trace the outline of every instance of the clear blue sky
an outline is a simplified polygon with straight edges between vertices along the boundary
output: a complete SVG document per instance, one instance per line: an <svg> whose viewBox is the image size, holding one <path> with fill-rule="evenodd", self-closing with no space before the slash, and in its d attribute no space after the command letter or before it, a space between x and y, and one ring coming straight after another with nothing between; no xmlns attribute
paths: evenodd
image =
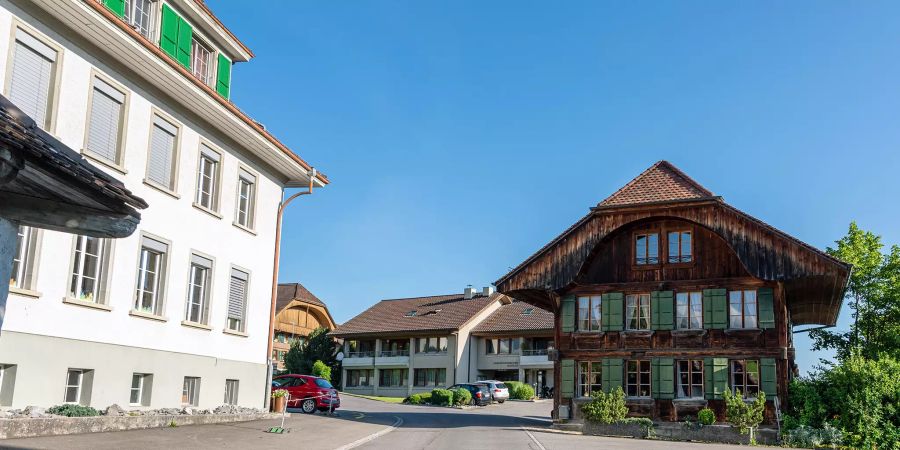
<svg viewBox="0 0 900 450"><path fill-rule="evenodd" d="M669 160L733 205L821 249L844 235L851 220L884 236L886 243L900 243L900 182L900 2L708 2L350 1L284 1L257 8L242 2L208 0L211 7L258 57L234 68L233 100L334 181L332 185L292 205L286 216L281 281L299 281L328 303L337 322L344 322L379 299L459 292L468 284L490 284L582 216L592 206L660 158ZM805 372L822 356L810 353L808 339L797 337L798 361ZM848 323L849 310L844 308L840 323Z"/></svg>

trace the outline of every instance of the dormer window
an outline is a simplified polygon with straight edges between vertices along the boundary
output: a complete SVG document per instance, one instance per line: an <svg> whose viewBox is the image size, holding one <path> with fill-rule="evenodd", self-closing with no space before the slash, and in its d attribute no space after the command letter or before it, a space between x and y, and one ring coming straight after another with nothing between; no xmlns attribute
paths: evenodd
<svg viewBox="0 0 900 450"><path fill-rule="evenodd" d="M153 40L154 26L154 0L125 0L125 6L124 17L125 21L141 34L149 40Z"/></svg>
<svg viewBox="0 0 900 450"><path fill-rule="evenodd" d="M522 315L530 315L533 313L534 309L535 308L527 308L523 310Z"/></svg>
<svg viewBox="0 0 900 450"><path fill-rule="evenodd" d="M403 316L408 317L413 317L415 316L417 311L416 310L413 310L409 311Z"/></svg>
<svg viewBox="0 0 900 450"><path fill-rule="evenodd" d="M652 265L659 264L659 233L645 233L635 235L635 264L640 265Z"/></svg>
<svg viewBox="0 0 900 450"><path fill-rule="evenodd" d="M692 261L692 233L689 231L673 231L668 233L668 263L688 263Z"/></svg>
<svg viewBox="0 0 900 450"><path fill-rule="evenodd" d="M211 78L212 70L211 66L212 58L212 50L195 37L192 39L192 61L191 68L193 75L206 85L211 85Z"/></svg>

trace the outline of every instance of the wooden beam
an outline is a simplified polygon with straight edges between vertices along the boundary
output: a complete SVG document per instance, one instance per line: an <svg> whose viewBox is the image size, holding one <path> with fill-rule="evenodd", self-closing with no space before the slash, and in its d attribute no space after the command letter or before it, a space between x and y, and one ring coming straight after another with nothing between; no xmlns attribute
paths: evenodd
<svg viewBox="0 0 900 450"><path fill-rule="evenodd" d="M140 218L130 215L121 215L101 210L97 210L46 199L33 197L9 192L2 192L0 199L0 217L19 222L23 225L63 232L105 238L122 238L131 235L135 230Z"/></svg>

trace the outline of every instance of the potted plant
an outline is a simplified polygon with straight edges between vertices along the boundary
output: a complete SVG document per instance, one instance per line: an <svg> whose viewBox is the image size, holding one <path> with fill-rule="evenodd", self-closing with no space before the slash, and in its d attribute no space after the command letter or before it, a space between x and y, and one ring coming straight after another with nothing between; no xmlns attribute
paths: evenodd
<svg viewBox="0 0 900 450"><path fill-rule="evenodd" d="M273 411L277 413L281 413L285 411L288 391L284 389L277 389L272 392L271 396L273 400L272 403L272 407Z"/></svg>

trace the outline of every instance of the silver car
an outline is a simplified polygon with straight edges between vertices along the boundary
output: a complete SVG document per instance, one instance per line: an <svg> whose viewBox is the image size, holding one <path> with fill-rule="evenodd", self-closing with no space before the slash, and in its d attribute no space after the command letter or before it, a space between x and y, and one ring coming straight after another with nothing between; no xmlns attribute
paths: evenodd
<svg viewBox="0 0 900 450"><path fill-rule="evenodd" d="M509 392L507 386L503 382L495 380L484 380L477 383L488 385L491 395L491 400L500 403L504 403L509 397Z"/></svg>

